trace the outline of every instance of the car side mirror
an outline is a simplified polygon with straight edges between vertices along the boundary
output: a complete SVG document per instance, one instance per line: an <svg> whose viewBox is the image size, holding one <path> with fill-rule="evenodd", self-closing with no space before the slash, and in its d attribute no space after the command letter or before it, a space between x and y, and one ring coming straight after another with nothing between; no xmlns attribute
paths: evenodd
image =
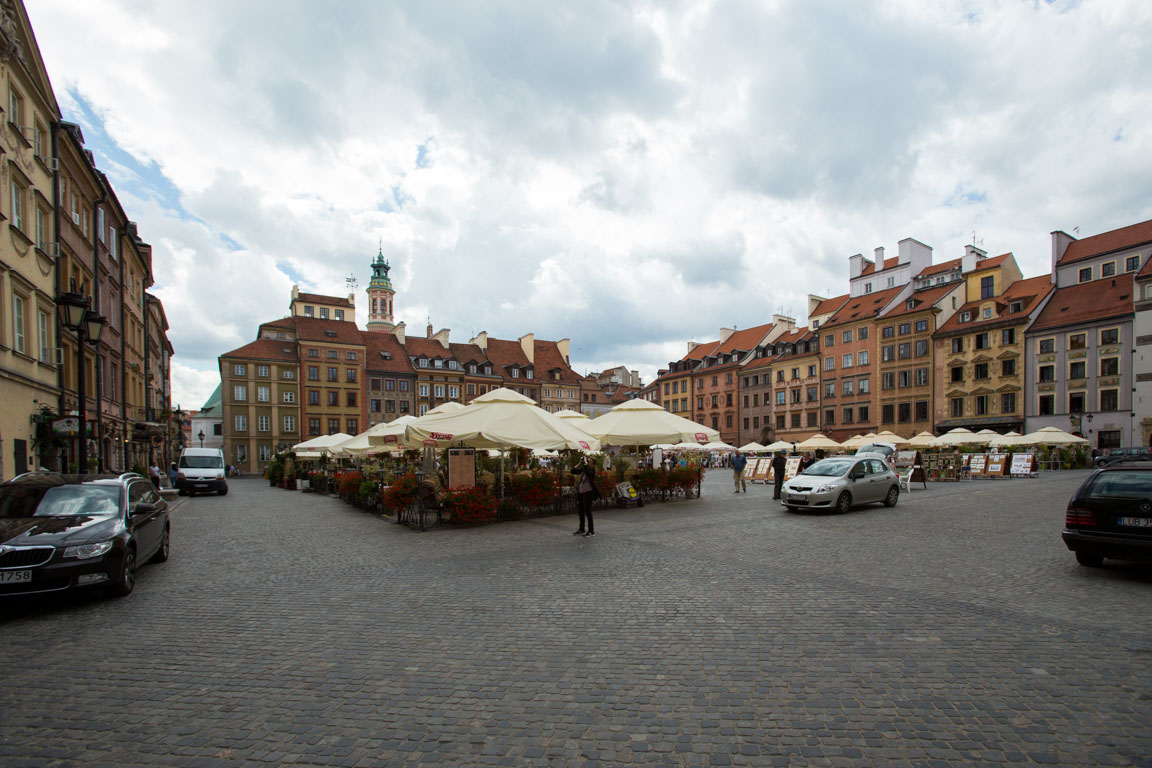
<svg viewBox="0 0 1152 768"><path fill-rule="evenodd" d="M133 510L132 514L135 515L154 512L157 508L157 504L150 502L139 502Z"/></svg>
<svg viewBox="0 0 1152 768"><path fill-rule="evenodd" d="M865 475L863 469L857 467L852 470L850 474L850 479L856 480L861 478Z"/></svg>

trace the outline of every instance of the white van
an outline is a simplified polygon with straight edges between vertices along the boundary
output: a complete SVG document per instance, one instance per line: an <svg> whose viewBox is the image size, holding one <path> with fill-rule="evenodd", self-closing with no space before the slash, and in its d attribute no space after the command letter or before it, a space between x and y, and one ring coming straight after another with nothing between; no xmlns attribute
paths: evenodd
<svg viewBox="0 0 1152 768"><path fill-rule="evenodd" d="M226 469L221 449L201 448L186 448L181 454L177 467L176 487L180 496L198 492L216 492L221 495L227 494Z"/></svg>

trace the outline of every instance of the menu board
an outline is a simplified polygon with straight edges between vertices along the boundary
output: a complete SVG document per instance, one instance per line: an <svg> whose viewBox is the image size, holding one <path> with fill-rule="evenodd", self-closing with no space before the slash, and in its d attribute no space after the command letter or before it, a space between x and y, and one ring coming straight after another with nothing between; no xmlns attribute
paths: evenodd
<svg viewBox="0 0 1152 768"><path fill-rule="evenodd" d="M987 463L987 457L983 454L972 454L968 465L972 476L975 477L984 475Z"/></svg>
<svg viewBox="0 0 1152 768"><path fill-rule="evenodd" d="M1030 453L1023 454L1022 453L1013 454L1010 469L1010 474L1014 477L1031 477L1035 471L1035 464L1034 455Z"/></svg>

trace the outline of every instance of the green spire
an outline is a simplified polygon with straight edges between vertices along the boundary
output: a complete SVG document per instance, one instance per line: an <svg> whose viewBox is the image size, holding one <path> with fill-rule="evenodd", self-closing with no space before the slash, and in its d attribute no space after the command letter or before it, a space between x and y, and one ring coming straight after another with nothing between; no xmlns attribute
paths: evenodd
<svg viewBox="0 0 1152 768"><path fill-rule="evenodd" d="M383 288L388 290L392 290L392 286L389 277L390 264L385 260L382 254L382 244L378 251L377 257L373 261L371 265L372 269L372 276L369 283L368 288Z"/></svg>

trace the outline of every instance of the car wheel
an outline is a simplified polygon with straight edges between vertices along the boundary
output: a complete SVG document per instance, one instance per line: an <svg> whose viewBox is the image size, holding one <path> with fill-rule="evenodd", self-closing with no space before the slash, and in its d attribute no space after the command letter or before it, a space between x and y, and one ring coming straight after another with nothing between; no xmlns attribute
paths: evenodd
<svg viewBox="0 0 1152 768"><path fill-rule="evenodd" d="M899 495L899 490L897 486L892 486L888 492L883 502L886 507L893 507L897 504Z"/></svg>
<svg viewBox="0 0 1152 768"><path fill-rule="evenodd" d="M111 589L113 595L119 597L123 597L131 594L134 588L136 576L136 553L134 548L129 547L125 553L121 574L117 582Z"/></svg>
<svg viewBox="0 0 1152 768"><path fill-rule="evenodd" d="M1081 551L1075 551L1075 557L1078 563L1083 566L1096 568L1102 566L1103 562L1103 556L1093 553Z"/></svg>
<svg viewBox="0 0 1152 768"><path fill-rule="evenodd" d="M226 486L225 488L217 492L220 496L224 496L228 494L228 489Z"/></svg>
<svg viewBox="0 0 1152 768"><path fill-rule="evenodd" d="M837 500L836 507L837 512L842 513L846 513L850 511L852 502L851 495L847 492L842 492Z"/></svg>
<svg viewBox="0 0 1152 768"><path fill-rule="evenodd" d="M156 553L150 558L149 563L162 563L168 560L170 552L170 525L165 525L163 532L160 546Z"/></svg>

